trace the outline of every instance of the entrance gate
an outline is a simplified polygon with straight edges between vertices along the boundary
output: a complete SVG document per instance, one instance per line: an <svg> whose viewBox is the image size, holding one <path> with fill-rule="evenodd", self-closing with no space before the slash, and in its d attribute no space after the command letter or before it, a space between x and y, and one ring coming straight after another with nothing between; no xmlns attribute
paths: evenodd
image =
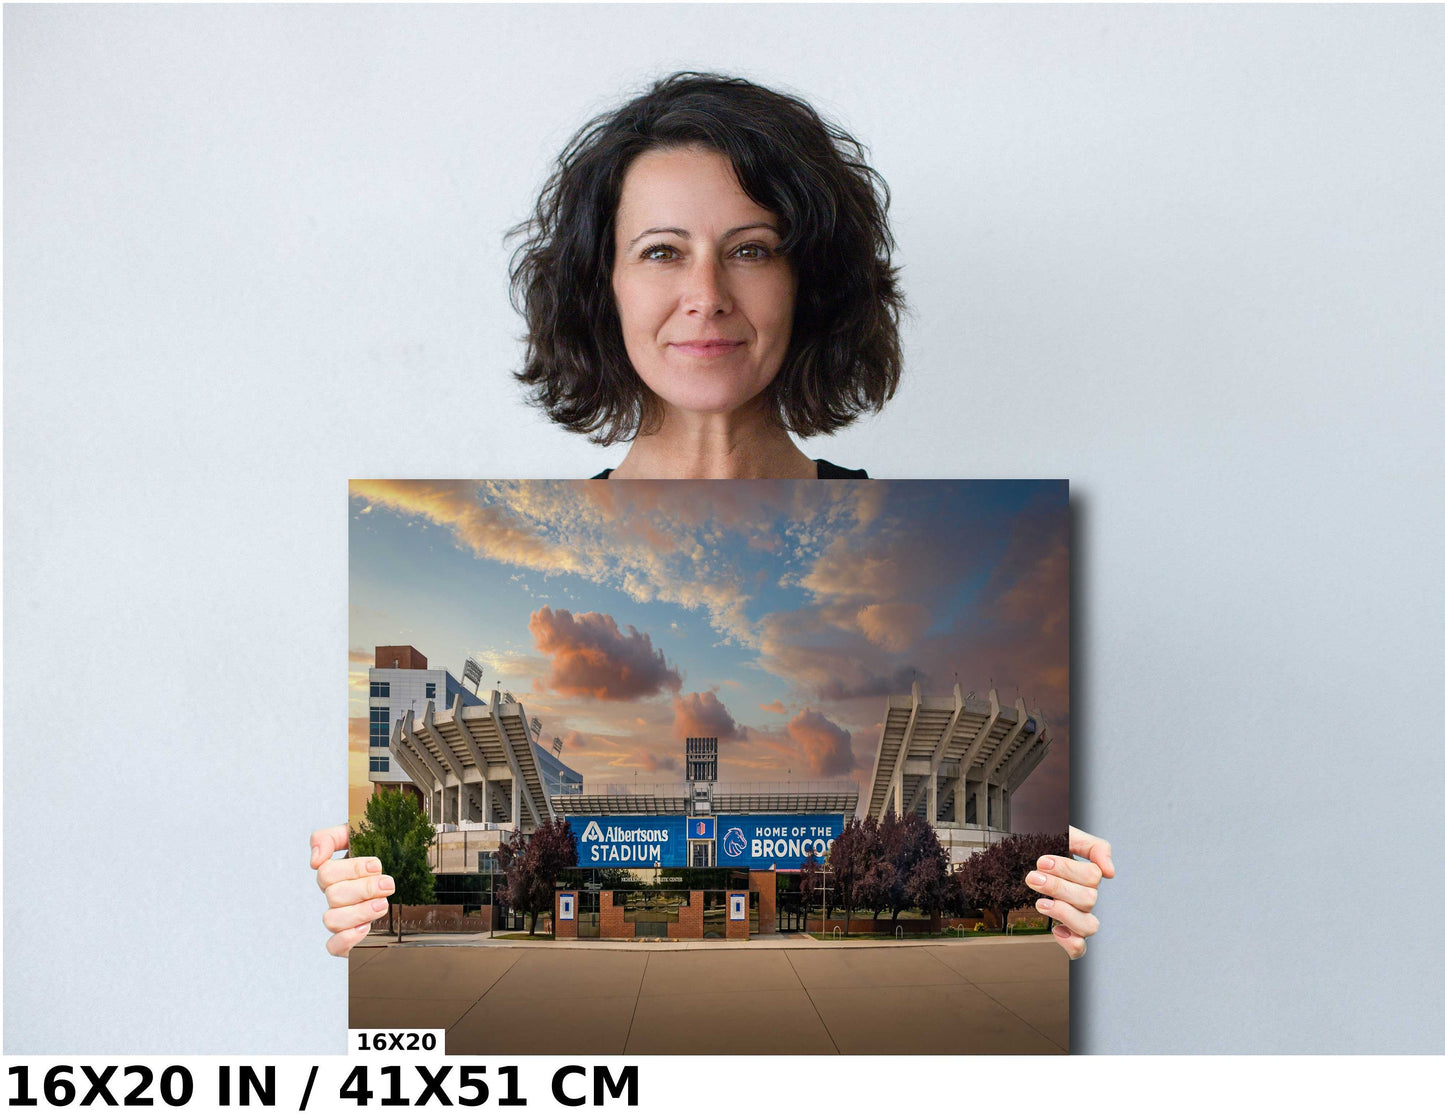
<svg viewBox="0 0 1445 1120"><path fill-rule="evenodd" d="M797 891L780 891L776 894L776 929L778 933L791 932L804 932L806 919L801 894Z"/></svg>

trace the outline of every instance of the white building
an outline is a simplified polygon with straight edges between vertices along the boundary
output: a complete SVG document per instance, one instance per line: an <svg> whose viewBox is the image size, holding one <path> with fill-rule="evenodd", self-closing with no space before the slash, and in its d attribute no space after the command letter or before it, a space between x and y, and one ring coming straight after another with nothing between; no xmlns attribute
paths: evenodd
<svg viewBox="0 0 1445 1120"><path fill-rule="evenodd" d="M536 731L520 703L508 693L493 691L487 703L444 669L429 669L425 656L410 646L376 647L375 666L369 673L370 712L369 769L373 784L413 789L441 837L437 846L438 869L451 869L450 848L460 847L463 869L474 869L471 857L479 849L494 847L503 835L520 829L525 832L553 818L552 797L581 790L582 776L536 742ZM451 833L480 833L473 837L447 837Z"/></svg>

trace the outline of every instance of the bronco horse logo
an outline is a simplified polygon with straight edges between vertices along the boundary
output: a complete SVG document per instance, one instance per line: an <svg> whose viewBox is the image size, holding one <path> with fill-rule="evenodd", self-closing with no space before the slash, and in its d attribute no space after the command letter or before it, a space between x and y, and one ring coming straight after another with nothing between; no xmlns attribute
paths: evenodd
<svg viewBox="0 0 1445 1120"><path fill-rule="evenodd" d="M742 856L746 850L746 842L740 828L732 827L725 835L722 841L723 850L728 857L736 859Z"/></svg>

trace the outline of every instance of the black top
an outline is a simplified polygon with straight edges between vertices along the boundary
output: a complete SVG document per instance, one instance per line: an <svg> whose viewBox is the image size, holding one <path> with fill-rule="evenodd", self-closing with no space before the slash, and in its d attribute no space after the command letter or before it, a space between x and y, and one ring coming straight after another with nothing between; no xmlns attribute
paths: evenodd
<svg viewBox="0 0 1445 1120"><path fill-rule="evenodd" d="M841 467L826 460L817 458L816 462L818 479L865 479L869 477L866 470L853 470ZM607 479L613 471L609 468L592 477L596 479Z"/></svg>

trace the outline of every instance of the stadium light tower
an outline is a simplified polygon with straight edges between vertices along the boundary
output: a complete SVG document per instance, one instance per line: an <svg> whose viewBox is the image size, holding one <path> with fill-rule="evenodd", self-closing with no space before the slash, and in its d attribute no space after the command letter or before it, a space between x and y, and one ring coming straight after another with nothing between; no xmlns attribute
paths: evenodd
<svg viewBox="0 0 1445 1120"><path fill-rule="evenodd" d="M480 693L482 679L485 671L483 666L475 659L469 657L465 659L463 674L463 683L474 682L473 691Z"/></svg>

